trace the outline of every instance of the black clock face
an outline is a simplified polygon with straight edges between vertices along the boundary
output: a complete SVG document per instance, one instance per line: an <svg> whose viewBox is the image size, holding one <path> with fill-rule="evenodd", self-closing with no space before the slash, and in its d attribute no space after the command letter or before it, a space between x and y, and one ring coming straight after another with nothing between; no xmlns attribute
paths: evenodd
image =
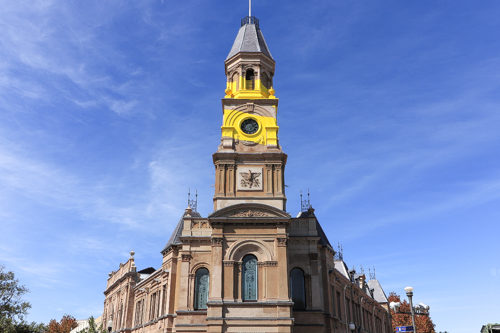
<svg viewBox="0 0 500 333"><path fill-rule="evenodd" d="M249 134L253 134L257 132L259 128L258 122L253 119L250 118L245 120L241 123L241 129L244 133Z"/></svg>

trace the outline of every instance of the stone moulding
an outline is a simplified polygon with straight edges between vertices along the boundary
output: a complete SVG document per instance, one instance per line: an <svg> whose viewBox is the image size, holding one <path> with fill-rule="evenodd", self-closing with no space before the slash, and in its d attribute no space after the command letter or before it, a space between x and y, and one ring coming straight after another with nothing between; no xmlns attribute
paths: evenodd
<svg viewBox="0 0 500 333"><path fill-rule="evenodd" d="M244 256L248 254L252 254L256 256L259 262L265 262L272 261L273 257L272 249L268 248L266 244L262 242L255 240L242 240L244 241L234 242L226 252L225 261L241 261Z"/></svg>
<svg viewBox="0 0 500 333"><path fill-rule="evenodd" d="M275 217L275 215L269 213L269 212L257 210L247 209L241 209L239 210L234 212L230 215L227 217Z"/></svg>
<svg viewBox="0 0 500 333"><path fill-rule="evenodd" d="M247 203L243 204L238 204L230 206L220 209L209 216L209 219L212 220L218 218L243 218L254 217L277 218L284 218L288 219L291 218L289 214L281 210L271 206L263 204L254 203L250 204Z"/></svg>

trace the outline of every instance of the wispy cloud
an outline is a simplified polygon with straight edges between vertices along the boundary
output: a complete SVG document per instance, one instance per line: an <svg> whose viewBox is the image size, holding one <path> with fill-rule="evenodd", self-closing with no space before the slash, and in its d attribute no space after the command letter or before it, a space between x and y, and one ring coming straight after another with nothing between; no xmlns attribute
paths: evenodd
<svg viewBox="0 0 500 333"><path fill-rule="evenodd" d="M178 197L178 193L185 193L192 177L193 169L188 167L190 159L182 155L186 148L171 149L162 151L158 155L153 156L151 161L142 163L148 177L143 180L147 183L142 188L142 195L133 192L134 201L120 199L119 193L126 184L119 184L113 179L101 179L97 178L92 181L50 162L31 157L29 152L15 144L9 144L9 140L3 140L0 149L0 183L3 189L3 193L11 192L50 207L61 208L74 212L88 219L96 219L102 223L109 223L118 224L128 228L141 229L145 232L151 227L146 225L145 221L160 223L164 218L175 221L179 214L179 206L185 200ZM5 196L2 209L4 213L12 210L12 203Z"/></svg>

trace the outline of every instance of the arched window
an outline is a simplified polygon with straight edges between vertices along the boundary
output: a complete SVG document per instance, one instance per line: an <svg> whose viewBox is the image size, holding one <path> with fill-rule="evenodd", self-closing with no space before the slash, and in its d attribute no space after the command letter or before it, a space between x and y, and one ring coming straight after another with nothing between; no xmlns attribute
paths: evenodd
<svg viewBox="0 0 500 333"><path fill-rule="evenodd" d="M306 308L305 285L305 281L304 272L299 268L293 268L290 274L290 292L293 303L294 301L293 310L303 310Z"/></svg>
<svg viewBox="0 0 500 333"><path fill-rule="evenodd" d="M254 90L255 84L255 75L254 70L250 68L246 72L245 78L246 80L246 89L249 90Z"/></svg>
<svg viewBox="0 0 500 333"><path fill-rule="evenodd" d="M205 268L201 268L196 271L195 278L195 292L194 307L196 310L200 310L207 309L208 294L209 288L209 271Z"/></svg>
<svg viewBox="0 0 500 333"><path fill-rule="evenodd" d="M243 258L242 267L242 297L244 301L257 301L257 258L252 255L247 255Z"/></svg>

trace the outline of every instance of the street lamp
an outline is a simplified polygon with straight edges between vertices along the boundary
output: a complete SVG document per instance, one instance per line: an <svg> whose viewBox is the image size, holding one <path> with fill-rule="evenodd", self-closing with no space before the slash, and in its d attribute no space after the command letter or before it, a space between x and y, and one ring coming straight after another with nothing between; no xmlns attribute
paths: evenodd
<svg viewBox="0 0 500 333"><path fill-rule="evenodd" d="M416 329L414 315L414 311L412 301L413 291L413 287L409 286L407 287L404 288L404 289L409 300L411 313L412 323L414 333L416 333Z"/></svg>
<svg viewBox="0 0 500 333"><path fill-rule="evenodd" d="M356 328L354 323L352 321L348 326L350 331L353 332L355 331L355 327Z"/></svg>
<svg viewBox="0 0 500 333"><path fill-rule="evenodd" d="M112 331L112 325L113 323L111 319L109 319L107 323L107 327L109 333L110 332Z"/></svg>

